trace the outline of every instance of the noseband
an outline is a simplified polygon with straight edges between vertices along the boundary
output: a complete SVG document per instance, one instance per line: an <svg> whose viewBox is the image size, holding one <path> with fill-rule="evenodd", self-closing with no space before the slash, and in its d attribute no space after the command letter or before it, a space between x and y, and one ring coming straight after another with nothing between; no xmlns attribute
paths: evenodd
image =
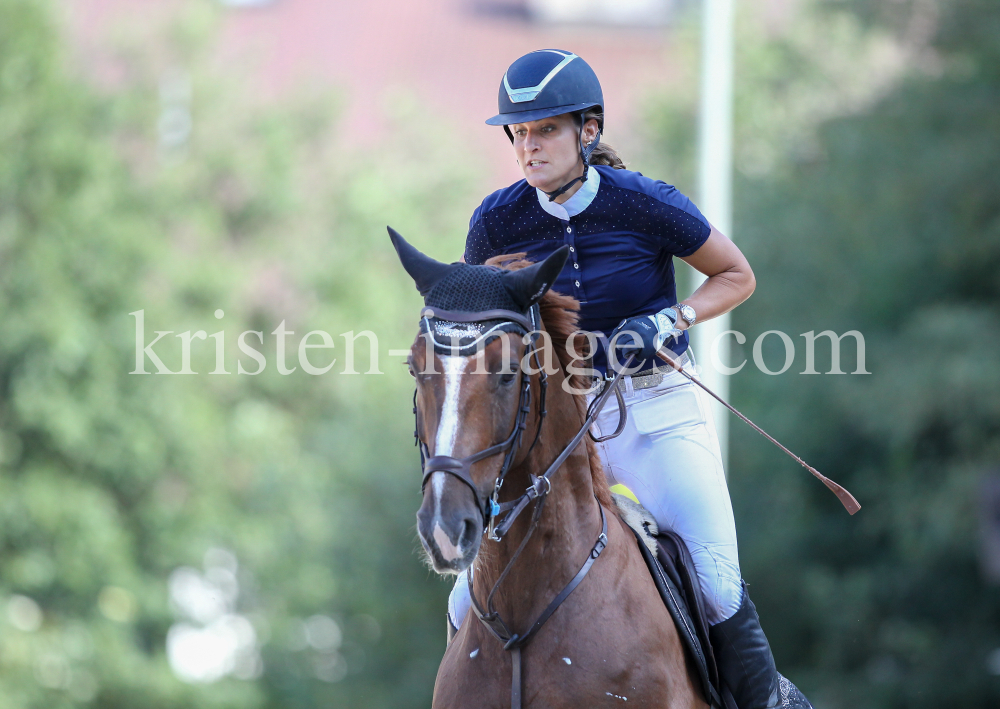
<svg viewBox="0 0 1000 709"><path fill-rule="evenodd" d="M521 371L521 390L513 428L506 439L474 454L461 458L446 455L430 456L428 446L419 436L420 423L415 390L413 412L416 418L415 443L419 447L423 472L421 486L422 494L430 477L437 471L452 475L467 485L471 490L482 517L484 531L488 528L492 518L501 511L497 499L505 477L519 449L531 407L531 395L530 378ZM433 334L429 322L432 317L448 322L469 323L480 323L495 320L512 322L524 329L525 335L530 336L525 356L530 358L539 373L540 396L538 424L530 450L537 444L546 413L545 402L547 375L539 363L537 341L541 330L540 309L536 303L529 311L528 316L509 310L491 310L476 312L459 312L447 311L436 308L424 308L420 315L428 321L428 333ZM471 475L471 466L475 463L501 453L506 453L491 496L483 496Z"/></svg>

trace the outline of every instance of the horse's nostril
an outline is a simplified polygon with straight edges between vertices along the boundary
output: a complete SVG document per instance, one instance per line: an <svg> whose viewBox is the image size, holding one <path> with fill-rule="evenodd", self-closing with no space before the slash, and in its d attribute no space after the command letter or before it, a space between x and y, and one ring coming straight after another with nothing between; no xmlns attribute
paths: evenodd
<svg viewBox="0 0 1000 709"><path fill-rule="evenodd" d="M478 531L478 526L473 518L465 518L463 526L463 530L460 542L464 547L473 542Z"/></svg>

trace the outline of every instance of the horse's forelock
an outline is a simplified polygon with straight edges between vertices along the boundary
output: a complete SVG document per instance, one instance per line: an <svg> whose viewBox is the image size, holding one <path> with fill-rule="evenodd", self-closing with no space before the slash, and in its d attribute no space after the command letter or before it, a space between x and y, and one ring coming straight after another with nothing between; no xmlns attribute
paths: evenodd
<svg viewBox="0 0 1000 709"><path fill-rule="evenodd" d="M550 289L539 302L541 317L544 329L550 337L563 373L574 391L584 391L590 388L591 382L581 374L568 374L568 367L575 361L567 344L578 330L579 314L579 303L575 298L558 293ZM589 437L585 437L594 489L601 504L612 509L612 499L601 459L595 444ZM500 255L487 260L485 264L511 270L518 270L529 266L533 263L525 258L526 253L517 253L509 255ZM574 394L573 397L581 415L581 421L585 420L587 404L584 396ZM572 350L583 353L579 342Z"/></svg>

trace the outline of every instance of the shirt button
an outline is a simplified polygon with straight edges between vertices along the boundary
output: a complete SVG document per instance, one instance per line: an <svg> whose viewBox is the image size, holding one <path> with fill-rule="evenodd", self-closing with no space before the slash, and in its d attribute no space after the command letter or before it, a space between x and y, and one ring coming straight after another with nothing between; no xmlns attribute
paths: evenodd
<svg viewBox="0 0 1000 709"><path fill-rule="evenodd" d="M569 249L571 253L572 252L575 253L575 248L571 246Z"/></svg>
<svg viewBox="0 0 1000 709"><path fill-rule="evenodd" d="M574 262L574 267L575 269L579 269L579 264L576 262Z"/></svg>
<svg viewBox="0 0 1000 709"><path fill-rule="evenodd" d="M566 232L568 233L572 233L572 227L568 226L567 225Z"/></svg>

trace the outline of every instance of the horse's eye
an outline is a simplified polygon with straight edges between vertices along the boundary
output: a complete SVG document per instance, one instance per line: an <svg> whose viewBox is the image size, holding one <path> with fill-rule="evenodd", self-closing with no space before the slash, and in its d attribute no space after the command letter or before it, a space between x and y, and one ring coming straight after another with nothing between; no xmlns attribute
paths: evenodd
<svg viewBox="0 0 1000 709"><path fill-rule="evenodd" d="M505 385L510 385L515 381L516 377L516 370L515 372L503 373L500 379L501 383Z"/></svg>

